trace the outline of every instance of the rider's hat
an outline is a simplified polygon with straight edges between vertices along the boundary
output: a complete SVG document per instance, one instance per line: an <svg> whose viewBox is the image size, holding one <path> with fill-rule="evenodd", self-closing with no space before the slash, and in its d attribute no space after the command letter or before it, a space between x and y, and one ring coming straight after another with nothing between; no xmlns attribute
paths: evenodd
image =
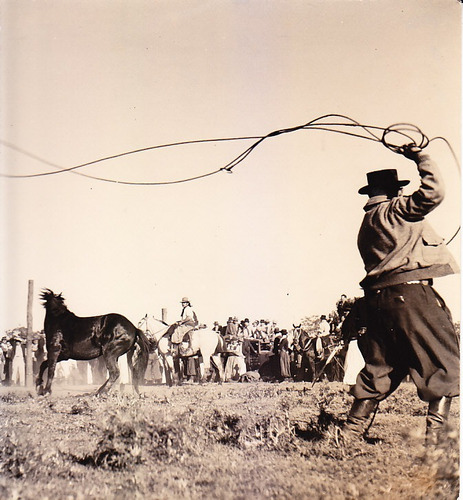
<svg viewBox="0 0 463 500"><path fill-rule="evenodd" d="M366 174L367 178L368 184L359 189L359 194L369 194L371 188L376 188L391 189L395 189L409 184L410 180L398 180L398 175L396 169L384 169L386 170L373 171Z"/></svg>
<svg viewBox="0 0 463 500"><path fill-rule="evenodd" d="M183 297L181 301L181 303L190 303L190 301L188 297Z"/></svg>

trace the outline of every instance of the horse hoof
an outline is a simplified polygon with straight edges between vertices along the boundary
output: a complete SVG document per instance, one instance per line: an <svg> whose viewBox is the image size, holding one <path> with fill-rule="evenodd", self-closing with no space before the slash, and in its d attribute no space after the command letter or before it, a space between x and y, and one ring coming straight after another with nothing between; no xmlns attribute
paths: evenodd
<svg viewBox="0 0 463 500"><path fill-rule="evenodd" d="M102 397L100 398L107 397L109 394L109 390L99 388L94 394L95 397Z"/></svg>

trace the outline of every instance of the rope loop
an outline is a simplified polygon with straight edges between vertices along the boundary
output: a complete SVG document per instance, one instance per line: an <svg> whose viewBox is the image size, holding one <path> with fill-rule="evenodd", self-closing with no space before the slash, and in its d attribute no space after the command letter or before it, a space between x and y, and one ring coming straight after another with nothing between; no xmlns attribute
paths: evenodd
<svg viewBox="0 0 463 500"><path fill-rule="evenodd" d="M413 146L422 149L428 146L429 142L428 138L419 128L414 125L406 123L397 123L399 124L394 124L384 129L381 140L384 146L390 150L399 154L402 154L404 146ZM387 140L387 137L393 134L399 138L395 141ZM400 141L400 145L396 143Z"/></svg>

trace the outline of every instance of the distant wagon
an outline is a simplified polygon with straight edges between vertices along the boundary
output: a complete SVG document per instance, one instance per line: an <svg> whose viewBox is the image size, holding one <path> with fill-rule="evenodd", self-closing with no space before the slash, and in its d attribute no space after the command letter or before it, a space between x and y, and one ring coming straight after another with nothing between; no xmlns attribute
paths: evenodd
<svg viewBox="0 0 463 500"><path fill-rule="evenodd" d="M272 346L270 342L268 342L256 339L250 340L250 342L256 354L252 353L251 356L251 370L258 370L264 363L268 361L269 358L272 354Z"/></svg>

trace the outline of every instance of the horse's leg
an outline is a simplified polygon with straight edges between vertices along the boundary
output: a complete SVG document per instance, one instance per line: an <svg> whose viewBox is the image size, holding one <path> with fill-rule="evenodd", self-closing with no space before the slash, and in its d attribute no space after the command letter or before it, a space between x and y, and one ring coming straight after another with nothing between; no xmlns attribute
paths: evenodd
<svg viewBox="0 0 463 500"><path fill-rule="evenodd" d="M171 354L167 354L163 356L164 362L164 363L166 378L166 382L169 387L173 387L174 377L174 360L172 355Z"/></svg>
<svg viewBox="0 0 463 500"><path fill-rule="evenodd" d="M212 374L211 361L211 357L212 353L202 353L203 361L204 371L203 375L201 379L201 382L207 381L211 378Z"/></svg>
<svg viewBox="0 0 463 500"><path fill-rule="evenodd" d="M173 361L173 366L172 371L174 372L172 373L176 375L178 385L182 385L183 379L183 372L184 366L183 362L179 356L172 357Z"/></svg>
<svg viewBox="0 0 463 500"><path fill-rule="evenodd" d="M139 385L144 383L146 370L150 359L149 346L148 340L142 332L138 331L134 345L128 352L127 358L132 376L132 383L135 391L139 396Z"/></svg>
<svg viewBox="0 0 463 500"><path fill-rule="evenodd" d="M41 363L38 374L35 381L36 389L38 395L43 395L44 391L43 384L43 375L48 366L48 358Z"/></svg>
<svg viewBox="0 0 463 500"><path fill-rule="evenodd" d="M120 376L120 370L118 364L118 358L127 351L128 347L127 343L117 343L111 342L103 347L103 357L109 374L108 378L102 386L97 390L96 395L99 395L105 392L109 392L109 391Z"/></svg>
<svg viewBox="0 0 463 500"><path fill-rule="evenodd" d="M217 369L219 377L219 382L221 385L224 380L224 371L223 367L222 360L220 353L218 353L211 356L212 361L214 365Z"/></svg>
<svg viewBox="0 0 463 500"><path fill-rule="evenodd" d="M109 352L103 353L103 355L109 375L108 379L104 383L101 387L97 390L96 395L100 395L101 394L109 391L120 375L120 371L119 369L116 355L110 350Z"/></svg>
<svg viewBox="0 0 463 500"><path fill-rule="evenodd" d="M314 354L312 354L314 355L308 354L308 361L310 369L310 382L315 382L315 380L317 372L317 361Z"/></svg>
<svg viewBox="0 0 463 500"><path fill-rule="evenodd" d="M146 370L146 364L143 370L136 366L138 364L136 360L141 355L140 348L135 344L127 353L127 363L129 371L130 378L134 389L136 394L140 396L139 386L144 380L144 374Z"/></svg>
<svg viewBox="0 0 463 500"><path fill-rule="evenodd" d="M201 376L201 371L200 360L199 356L195 358L195 375L194 379L197 383L200 380Z"/></svg>
<svg viewBox="0 0 463 500"><path fill-rule="evenodd" d="M204 376L204 364L203 359L201 354L198 358L199 365L198 378L198 382L200 382L201 381L203 376Z"/></svg>
<svg viewBox="0 0 463 500"><path fill-rule="evenodd" d="M180 348L181 350L180 344L170 344L170 352L171 360L169 360L169 365L171 369L172 383L176 382L178 385L182 385L183 381L183 373L185 365L180 355Z"/></svg>
<svg viewBox="0 0 463 500"><path fill-rule="evenodd" d="M302 356L301 365L302 382L303 381L313 381L313 370L311 360L308 353L304 352Z"/></svg>
<svg viewBox="0 0 463 500"><path fill-rule="evenodd" d="M55 372L57 362L65 359L66 358L60 357L61 353L61 349L60 347L52 349L48 352L48 365L47 382L42 392L42 396L48 393L51 394L51 388Z"/></svg>

